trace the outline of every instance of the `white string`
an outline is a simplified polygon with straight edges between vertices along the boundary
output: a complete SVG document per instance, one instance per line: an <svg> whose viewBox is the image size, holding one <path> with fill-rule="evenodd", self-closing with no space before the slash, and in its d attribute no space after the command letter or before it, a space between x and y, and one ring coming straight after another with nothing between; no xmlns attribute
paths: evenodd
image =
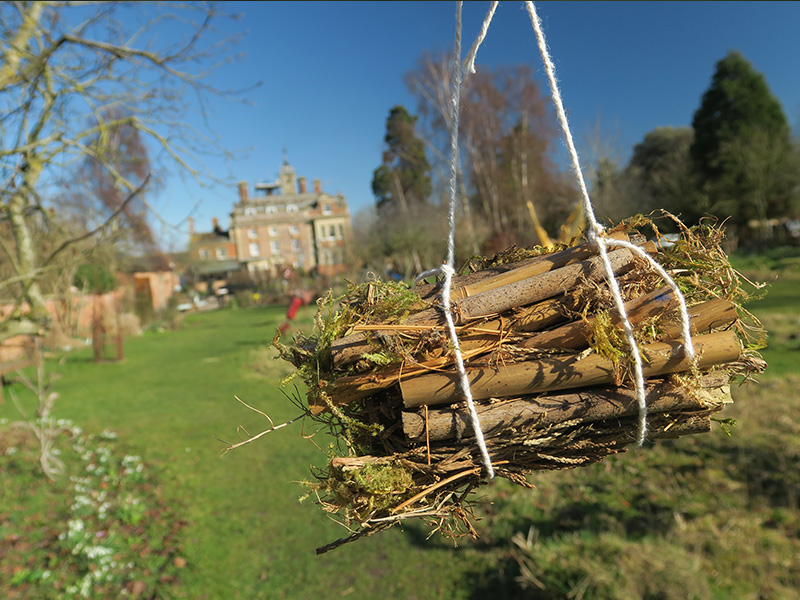
<svg viewBox="0 0 800 600"><path fill-rule="evenodd" d="M545 67L557 116L563 132L581 193L582 203L589 227L588 235L589 241L597 247L616 307L620 315L623 327L634 361L634 380L639 411L638 442L640 446L644 443L647 429L647 410L642 360L624 304L619 287L607 254L607 245L622 246L645 258L673 290L679 301L682 323L683 346L685 355L695 366L695 354L690 331L690 319L684 297L673 280L659 264L643 250L628 242L606 238L602 236L604 229L597 221L582 172L555 75L555 68L548 51L540 20L533 2L527 0L526 5L537 39L538 45Z"/></svg>
<svg viewBox="0 0 800 600"><path fill-rule="evenodd" d="M498 1L492 1L478 36L472 46L464 62L464 69L467 73L472 74L476 72L475 67L475 59L478 49L484 40L496 9L499 3Z"/></svg>
<svg viewBox="0 0 800 600"><path fill-rule="evenodd" d="M476 440L488 478L494 479L494 471L473 399L451 311L450 296L455 260L455 218L457 198L457 177L459 162L459 144L458 135L459 125L460 95L462 82L461 59L461 24L462 2L457 2L454 72L454 85L451 93L452 113L450 180L449 185L450 194L448 219L449 229L447 259L440 271L445 275L442 291L442 304L449 336L453 349L459 380L459 385L467 403Z"/></svg>

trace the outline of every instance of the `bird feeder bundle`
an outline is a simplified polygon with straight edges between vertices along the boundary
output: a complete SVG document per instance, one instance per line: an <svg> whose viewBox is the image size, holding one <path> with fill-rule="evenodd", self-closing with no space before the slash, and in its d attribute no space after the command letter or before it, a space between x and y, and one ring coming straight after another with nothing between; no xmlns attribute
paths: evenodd
<svg viewBox="0 0 800 600"><path fill-rule="evenodd" d="M274 342L308 387L307 398L297 403L335 439L327 466L314 473L310 494L349 528L352 534L316 550L320 553L416 516L448 535L475 533L470 522L470 493L486 479L472 420L459 383L441 304L441 281L414 286L375 280L351 287L342 297L321 299L312 335L297 335L291 345ZM452 279L451 309L480 426L495 474L521 486L532 487L526 476L535 471L586 466L623 451L636 441L641 412L632 380L632 358L595 245L587 243L553 250L513 248L490 259L474 259ZM633 242L656 259L683 291L691 322L696 363L685 356L678 299L648 262L626 248L609 249L609 256L637 342L646 379L647 441L710 431L713 416L731 402L729 383L764 366L753 349L761 330L757 321L741 306L748 297L721 247L723 231L705 224L689 229L673 218L681 232L667 241L651 220L640 216L626 221L605 235Z"/></svg>

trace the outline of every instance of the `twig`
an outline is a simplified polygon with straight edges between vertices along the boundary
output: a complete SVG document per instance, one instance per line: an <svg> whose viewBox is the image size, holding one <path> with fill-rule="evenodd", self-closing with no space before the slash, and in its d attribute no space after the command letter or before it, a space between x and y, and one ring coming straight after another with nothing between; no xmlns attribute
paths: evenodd
<svg viewBox="0 0 800 600"><path fill-rule="evenodd" d="M238 401L251 410L260 414L266 418L274 426L269 429L265 430L238 443L226 447L223 453L223 456L232 450L254 441L267 434L274 431L285 427L301 419L306 416L306 412L284 423L275 426L273 420L264 412L248 404L236 396L233 397ZM246 432L246 429L240 426L240 429Z"/></svg>
<svg viewBox="0 0 800 600"><path fill-rule="evenodd" d="M429 487L392 509L392 513L396 513L424 497L433 491L446 485L460 478L470 475L478 475L480 472L480 468L475 468L460 472L437 483Z"/></svg>
<svg viewBox="0 0 800 600"><path fill-rule="evenodd" d="M109 225L115 218L121 214L129 203L137 196L138 196L147 185L150 179L151 173L149 173L138 187L132 191L129 195L106 221L94 229L77 237L66 240L57 248L44 260L43 264L46 265L61 252L68 247L85 239L90 238Z"/></svg>

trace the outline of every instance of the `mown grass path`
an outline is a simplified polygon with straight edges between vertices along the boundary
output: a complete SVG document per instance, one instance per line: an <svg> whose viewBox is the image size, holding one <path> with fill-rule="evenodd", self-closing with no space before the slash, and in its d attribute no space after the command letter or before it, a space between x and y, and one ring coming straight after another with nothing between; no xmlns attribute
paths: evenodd
<svg viewBox="0 0 800 600"><path fill-rule="evenodd" d="M283 316L284 309L226 310L190 316L181 329L127 341L125 362L94 365L86 351L71 353L60 367L58 414L89 430L113 429L148 462L163 469L163 494L184 506L188 524L184 554L188 561L182 580L181 596L192 599L267 598L468 598L480 572L492 571L492 556L425 541L412 531L389 531L318 557L313 549L348 533L311 503L297 502L304 490L297 482L308 477L310 464L324 465L324 455L303 437L299 423L221 457L224 445L217 438L236 442L236 426L243 425L253 434L267 427L269 423L237 403L234 395L268 413L278 424L299 413L277 386L290 367L279 360L266 364L267 375L254 373L254 362L277 355L266 350ZM312 307L300 318L310 321ZM324 449L328 441L317 440Z"/></svg>
<svg viewBox="0 0 800 600"><path fill-rule="evenodd" d="M120 442L161 473L163 498L180 506L188 523L180 556L187 558L176 597L192 599L355 598L413 599L558 598L585 588L590 598L646 597L645 590L659 590L653 597L730 598L747 597L795 598L800 575L798 479L800 404L797 367L800 362L800 278L794 271L773 276L767 296L748 307L764 321L771 335L763 356L770 365L760 383L734 387L735 404L722 415L739 421L729 438L720 427L708 434L662 443L582 469L531 475L538 489L528 492L499 480L479 493L494 503L479 510L481 541L456 548L437 535L426 542L426 529L413 524L358 541L317 558L314 548L347 534L312 503L298 503L312 464L324 465L327 440L317 437L318 450L297 423L223 456L223 440L235 441L238 424L255 434L269 424L234 400L234 395L269 414L278 424L299 414L277 385L290 366L273 358L270 342L284 315L284 308L225 310L190 316L180 330L127 340L125 362L96 365L87 349L68 353L52 370L60 373L56 417L70 419L87 431L117 430ZM520 590L513 581L520 569L510 555L514 535L527 536L532 525L536 534L531 547L517 550L546 590ZM294 326L309 328L314 307L305 307ZM8 401L0 409L0 418L16 418ZM50 500L31 497L32 508Z"/></svg>

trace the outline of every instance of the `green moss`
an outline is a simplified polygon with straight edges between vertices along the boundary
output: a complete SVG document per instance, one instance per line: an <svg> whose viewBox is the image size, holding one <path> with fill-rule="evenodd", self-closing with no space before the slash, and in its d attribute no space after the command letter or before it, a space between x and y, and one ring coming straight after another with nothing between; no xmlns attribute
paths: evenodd
<svg viewBox="0 0 800 600"><path fill-rule="evenodd" d="M326 472L318 474L316 482L305 483L321 500L322 505L331 512L339 513L346 523L357 522L364 522L376 516L385 516L407 496L414 486L412 473L398 461L377 463L369 462L357 467L335 467L332 459Z"/></svg>
<svg viewBox="0 0 800 600"><path fill-rule="evenodd" d="M589 331L588 337L590 346L596 353L612 362L616 368L620 363L630 352L623 330L613 322L609 311L602 310L598 312L595 317L588 323Z"/></svg>

